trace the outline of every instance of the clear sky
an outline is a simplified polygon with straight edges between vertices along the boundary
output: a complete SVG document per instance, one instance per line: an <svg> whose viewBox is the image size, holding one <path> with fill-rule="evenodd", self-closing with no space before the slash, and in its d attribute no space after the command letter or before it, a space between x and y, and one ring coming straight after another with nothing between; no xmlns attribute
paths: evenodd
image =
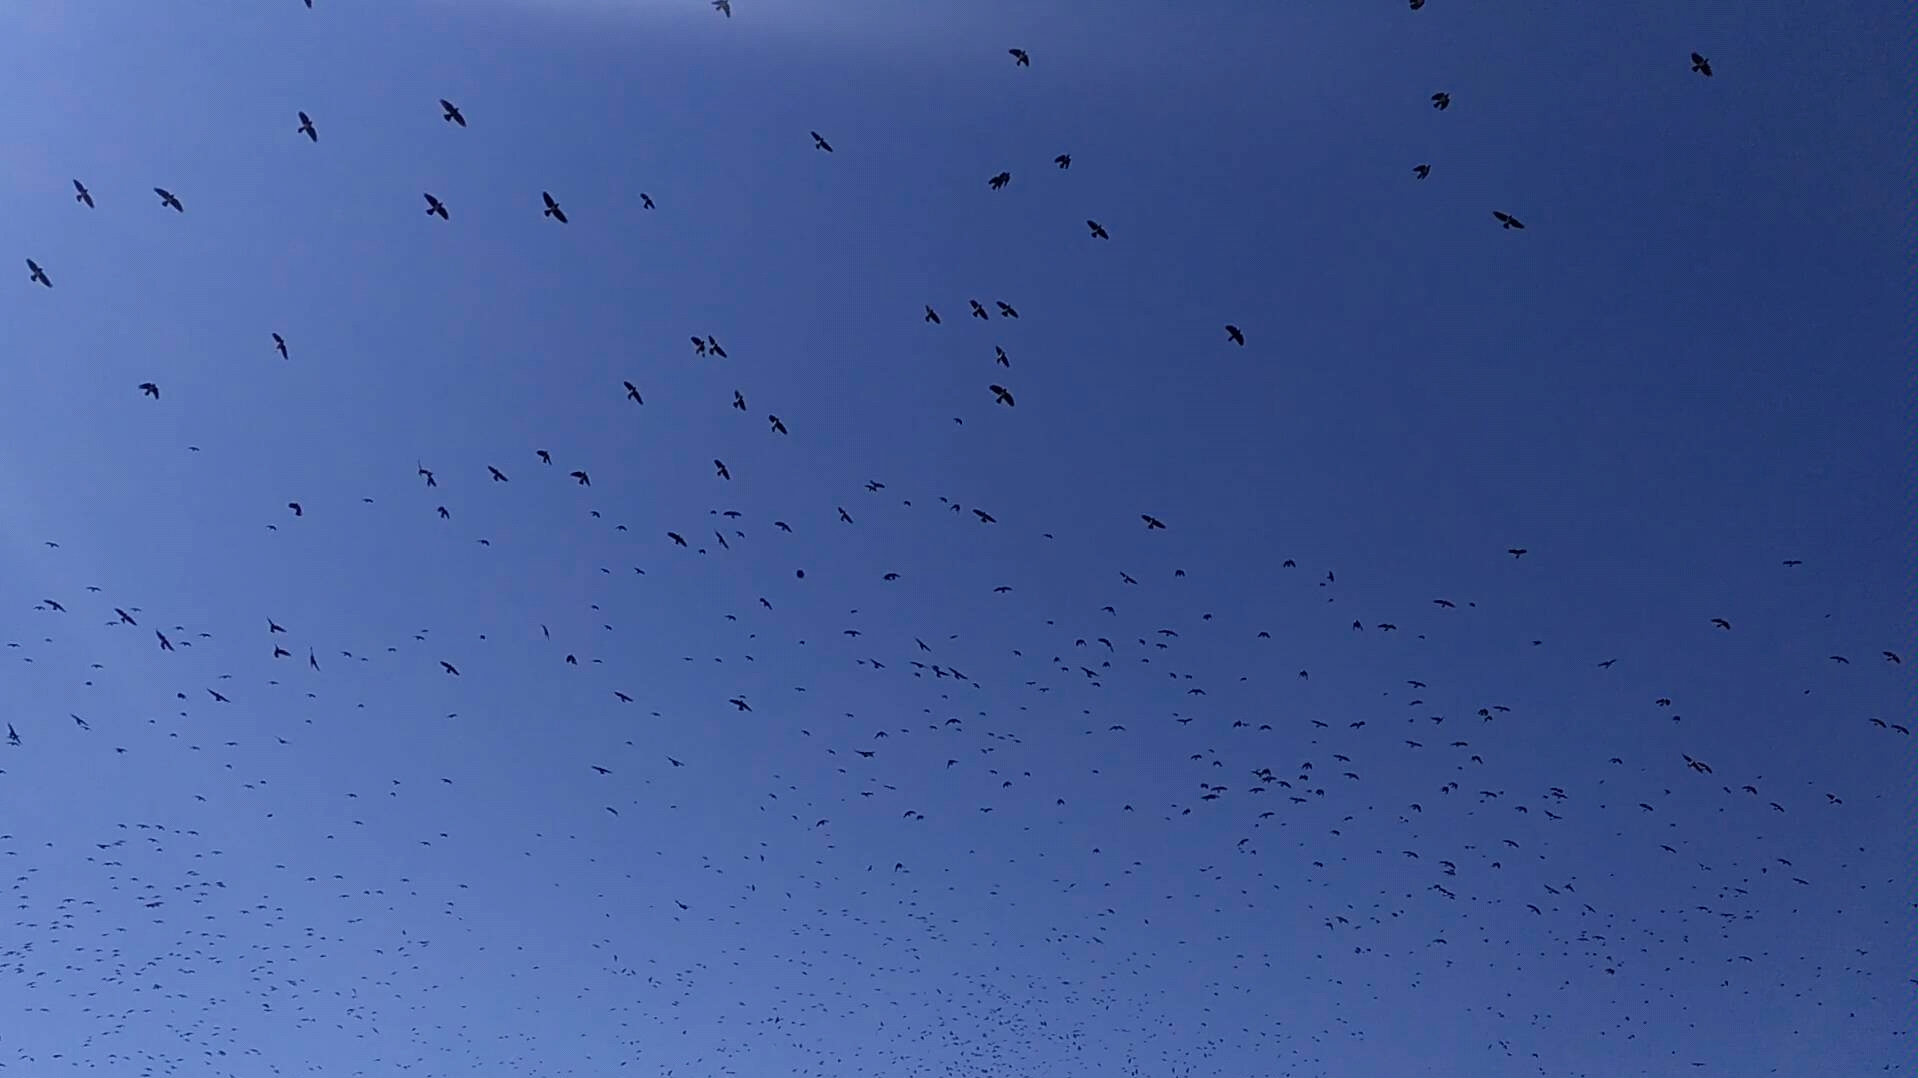
<svg viewBox="0 0 1918 1078"><path fill-rule="evenodd" d="M102 6L17 0L0 7L2 257L0 451L0 770L0 1071L25 1075L1466 1076L1883 1073L1913 1058L1913 407L1909 12L1890 0L1808 5L1167 2L736 0L729 18L699 0L230 0Z"/></svg>

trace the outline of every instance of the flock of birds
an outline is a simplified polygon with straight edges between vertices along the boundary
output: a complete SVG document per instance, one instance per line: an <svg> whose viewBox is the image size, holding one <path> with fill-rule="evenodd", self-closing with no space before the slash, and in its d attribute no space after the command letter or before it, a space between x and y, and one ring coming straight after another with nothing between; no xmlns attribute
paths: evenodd
<svg viewBox="0 0 1918 1078"><path fill-rule="evenodd" d="M953 633L929 600L898 635L855 610L829 625L801 623L771 586L699 631L721 654L615 658L613 608L645 616L615 589L698 572L678 557L735 555L807 579L774 545L801 530L859 528L874 516L901 530L926 511L1063 545L1043 524L1002 524L992 510L878 479L848 478L846 499L801 515L724 504L635 540L634 565L602 568L598 601L521 625L427 624L406 638L326 638L271 610L249 625L211 623L193 610L146 610L131 582L47 590L6 645L12 670L38 665L45 694L92 686L136 650L163 655L171 715L47 712L8 689L1 789L31 768L89 781L121 756L194 775L195 789L70 851L39 841L30 813L0 821L18 916L0 936L0 991L63 1028L88 1030L61 1053L12 1055L0 1031L0 1072L55 1075L80 1064L119 1074L381 1073L582 1073L1029 1074L1230 1074L1234 1051L1257 1051L1275 1074L1333 1073L1355 1037L1338 1008L1348 978L1406 981L1430 997L1423 1023L1491 1031L1471 1047L1489 1073L1561 1073L1566 1046L1545 1013L1585 994L1618 1002L1610 1047L1623 1050L1650 1022L1740 994L1893 993L1865 963L1843 970L1767 948L1785 915L1843 920L1848 894L1889 881L1821 878L1798 863L1846 834L1848 802L1883 795L1752 770L1753 754L1718 743L1683 713L1711 703L1642 685L1634 713L1611 732L1553 730L1545 711L1406 664L1414 652L1382 651L1380 684L1331 688L1283 662L1275 629L1208 612L1199 579L1148 545L1180 524L1145 506L1129 524L1145 544L1093 609L1036 609L1007 582L983 590L995 639ZM423 671L450 684L567 678L559 712L635 708L676 677L711 700L711 715L651 715L606 731L603 752L529 794L509 771L353 749L363 786L328 792L301 785L316 741L378 703L370 688ZM1285 617L1363 648L1448 637L1496 650L1510 627L1462 596L1345 600L1336 566L1283 560ZM594 490L590 468L539 447L501 445L494 460L413 461L419 512L451 526L460 503L522 480L513 460ZM535 945L464 881L473 859L519 864L556 891ZM1207 917L1229 908L1329 961L1317 969L1277 970L1267 940L1214 935ZM671 850L678 872L648 875L670 847L673 813L699 813L738 829L733 850ZM1579 976L1560 999L1473 997L1486 982L1546 961ZM280 826L282 816L315 833L283 836L271 869L222 861L231 832ZM343 855L336 834L402 830L416 863ZM744 664L812 671L784 702L739 687ZM1895 715L1843 718L1887 754L1909 752L1909 721ZM514 996L539 959L575 968L569 999ZM813 757L735 761L759 737L738 721L772 725ZM693 1028L682 1019L715 983L755 1002ZM1265 1014L1259 996L1289 978L1332 1003ZM1593 694L1614 693L1631 668L1602 653L1578 660ZM432 1001L454 984L514 1005L443 1015ZM244 1020L194 979L218 968L245 985ZM1177 759L1129 759L1144 723L1187 748ZM486 118L440 98L439 118L461 138L485 137ZM337 914L327 924L292 924L282 903L295 889ZM510 820L489 804L556 795L545 819ZM963 317L999 324L1021 317L1010 301L969 299ZM883 965L830 941L836 931L884 939ZM26 258L29 284L56 287L58 251ZM638 375L604 392L631 409L652 409ZM828 419L770 412L762 423L774 438ZM1017 407L1009 374L983 386L981 407ZM628 534L625 509L608 502L581 523ZM717 334L690 335L694 360L728 361ZM1820 651L1831 667L1902 667L1889 646L1869 663ZM150 408L172 404L158 371L134 387ZM290 133L324 150L321 123L301 110ZM871 582L902 595L910 574L875 564ZM1490 554L1525 572L1541 557L1516 545ZM424 214L451 225L455 206L423 190ZM1697 611L1700 634L1737 634L1729 618ZM554 227L573 221L550 189L537 205ZM294 498L268 530L298 527L309 509ZM729 497L735 469L715 455L710 476ZM158 209L187 214L182 196L155 185ZM46 541L47 580L61 580L59 540ZM280 361L296 359L285 335L262 329ZM95 210L95 190L73 179L74 202ZM1193 878L1174 883L1160 865L1188 862ZM1233 322L1219 343L1246 348L1248 334ZM1528 228L1514 213L1493 209L1502 230ZM212 772L184 770L193 753L220 763ZM869 701L819 712L810 698Z"/></svg>

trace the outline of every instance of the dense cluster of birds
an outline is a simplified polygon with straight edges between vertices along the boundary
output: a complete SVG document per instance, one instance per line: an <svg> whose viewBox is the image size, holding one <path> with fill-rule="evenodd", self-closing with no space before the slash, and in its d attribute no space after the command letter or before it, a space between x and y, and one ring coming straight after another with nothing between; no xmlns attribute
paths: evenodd
<svg viewBox="0 0 1918 1078"><path fill-rule="evenodd" d="M845 477L842 501L783 509L742 489L751 469L711 456L712 510L645 530L604 463L503 443L489 459L413 460L414 503L391 510L458 527L468 507L527 487L525 471L611 497L576 522L632 538L630 564L600 566L592 603L487 625L430 622L405 637L316 631L276 610L230 625L193 610L144 608L136 582L78 583L47 539L29 626L8 615L0 796L29 769L106 783L121 765L181 775L142 818L118 822L81 851L39 841L32 808L13 803L0 827L16 914L0 937L0 992L70 1036L62 1053L28 1054L0 1030L0 1069L25 1074L451 1073L879 1074L1237 1074L1234 1051L1255 1051L1273 1074L1337 1073L1341 1053L1363 1051L1340 1009L1350 982L1410 984L1430 1000L1416 1023L1469 1031L1484 1073L1561 1073L1573 1047L1551 1015L1585 996L1614 1007L1610 1050L1674 1014L1744 998L1892 996L1876 962L1838 968L1771 943L1795 918L1826 918L1845 941L1888 930L1843 914L1876 879L1804 868L1822 848L1875 843L1851 832L1853 804L1886 792L1827 788L1686 714L1713 704L1635 676L1614 654L1581 655L1563 667L1621 714L1611 729L1564 729L1533 691L1487 687L1494 670L1444 672L1412 642L1465 642L1516 664L1550 649L1505 615L1447 595L1349 595L1335 565L1285 557L1267 622L1210 613L1233 589L1153 547L1181 524L1142 496L1105 602L1076 610L1020 594L1030 576L910 599L918 580L882 551L929 525L1017 530L1020 546L1067 546L1051 522L1007 520L908 478ZM513 736L610 706L623 720L561 774L516 773L421 734L405 758L366 743L313 763L345 726L366 733L382 682L425 677L462 724L514 681L553 684L555 708ZM868 581L887 607L826 616L782 542L881 522ZM719 597L673 656L621 653L617 625L649 616L633 590L676 576ZM1281 621L1370 655L1378 683L1332 685L1280 649ZM522 868L554 905L522 914L486 906L465 880L478 860ZM1831 715L1832 735L1893 758L1910 751L1904 715ZM1473 995L1483 984L1547 961L1578 976L1556 999ZM1896 640L1798 656L1863 680L1903 666ZM749 407L751 386L718 400L784 443L833 418ZM1006 297L925 302L923 324L1020 319ZM734 849L687 851L672 836L678 814L701 814L737 831ZM46 709L132 663L153 674L82 713ZM1017 408L1012 353L995 343L978 406ZM260 524L276 534L357 509L300 496ZM235 866L222 847L244 831L273 831L277 862ZM569 968L570 998L515 995L542 961ZM1551 574L1552 551L1516 546L1486 552L1504 571ZM485 138L487 117L440 98L447 137ZM78 288L49 250L24 259L31 286ZM561 190L527 191L526 212L577 229ZM643 370L602 389L611 406L650 410ZM413 862L347 851L356 831L413 848ZM447 1015L433 1001L455 983L501 1004ZM165 369L128 388L140 408L170 407ZM1137 758L1141 724L1186 747L1176 758ZM284 905L293 891L335 913L327 924L294 924ZM884 939L883 968L832 942L835 932ZM668 684L711 704L704 715L653 710ZM722 1019L689 1027L680 1008L734 991ZM991 640L951 631L946 604L1000 626ZM1696 610L1698 645L1741 630L1718 610ZM1269 1012L1260 999L1278 981L1322 1002ZM1274 939L1217 934L1210 918L1229 908ZM325 153L321 117L298 110L286 132ZM718 333L690 333L694 361L730 360ZM292 364L299 342L261 326L260 349ZM1257 339L1234 321L1216 329L1226 358ZM448 198L421 190L425 214L456 228ZM151 207L184 216L189 199L154 185ZM774 686L756 668L810 670L805 684ZM1279 952L1316 956L1315 967L1273 969ZM319 788L315 775L358 774L354 789ZM1125 238L1089 216L1087 238L1118 244ZM1502 230L1528 228L1508 208L1486 208ZM95 210L96 190L74 178L73 202ZM1773 572L1813 575L1818 567L1782 557ZM541 818L515 820L497 807L533 803Z"/></svg>

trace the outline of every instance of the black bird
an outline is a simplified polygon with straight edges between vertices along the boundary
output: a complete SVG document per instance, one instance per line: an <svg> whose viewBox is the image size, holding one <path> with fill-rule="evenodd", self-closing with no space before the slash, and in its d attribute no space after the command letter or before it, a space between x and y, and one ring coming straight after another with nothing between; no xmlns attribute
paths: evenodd
<svg viewBox="0 0 1918 1078"><path fill-rule="evenodd" d="M1062 153L1054 158L1055 165L1061 170L1069 169L1071 162L1071 154Z"/></svg>
<svg viewBox="0 0 1918 1078"><path fill-rule="evenodd" d="M299 502L295 501L287 503L287 507L293 511L296 517L303 517L303 508Z"/></svg>
<svg viewBox="0 0 1918 1078"><path fill-rule="evenodd" d="M317 143L317 130L310 118L303 110L297 113L300 123L297 132L307 136L311 142Z"/></svg>
<svg viewBox="0 0 1918 1078"><path fill-rule="evenodd" d="M737 410L745 411L748 407L741 391L735 390L732 406Z"/></svg>
<svg viewBox="0 0 1918 1078"><path fill-rule="evenodd" d="M643 209L647 210L651 210L655 208L654 202L647 193L641 192L640 197Z"/></svg>
<svg viewBox="0 0 1918 1078"><path fill-rule="evenodd" d="M1521 558L1529 551L1525 548L1508 548L1507 553L1515 559Z"/></svg>
<svg viewBox="0 0 1918 1078"><path fill-rule="evenodd" d="M178 212L183 213L183 205L178 198L166 189L155 186L154 191L160 198L164 206L171 208Z"/></svg>
<svg viewBox="0 0 1918 1078"><path fill-rule="evenodd" d="M1691 70L1706 77L1711 77L1713 73L1710 61L1699 53L1694 51L1690 54L1691 64Z"/></svg>
<svg viewBox="0 0 1918 1078"><path fill-rule="evenodd" d="M995 360L1000 366L1009 368L1010 364L1008 354L999 346L995 346Z"/></svg>
<svg viewBox="0 0 1918 1078"><path fill-rule="evenodd" d="M89 190L82 182L74 178L72 182L76 192L75 200L89 208L93 208L95 204Z"/></svg>
<svg viewBox="0 0 1918 1078"><path fill-rule="evenodd" d="M545 205L543 216L550 217L562 224L567 223L568 219L559 205L550 193L542 191L542 198Z"/></svg>
<svg viewBox="0 0 1918 1078"><path fill-rule="evenodd" d="M996 402L1010 407L1016 405L1013 396L1006 387L995 384L988 387L995 396Z"/></svg>
<svg viewBox="0 0 1918 1078"><path fill-rule="evenodd" d="M786 427L777 415L768 415L771 430L775 433L782 434L787 434L788 432Z"/></svg>
<svg viewBox="0 0 1918 1078"><path fill-rule="evenodd" d="M712 4L713 8L724 16L730 18L732 13L731 4L731 0L712 0Z"/></svg>
<svg viewBox="0 0 1918 1078"><path fill-rule="evenodd" d="M1522 230L1526 227L1519 219L1501 211L1493 211L1493 216L1500 222L1503 229L1511 230L1512 229Z"/></svg>
<svg viewBox="0 0 1918 1078"><path fill-rule="evenodd" d="M731 477L730 472L726 465L720 459L714 459L713 463L715 467L717 476L722 479L729 481Z"/></svg>
<svg viewBox="0 0 1918 1078"><path fill-rule="evenodd" d="M1443 92L1438 92L1431 95L1431 100L1434 108L1440 111L1444 111L1449 107L1451 100L1449 93Z"/></svg>
<svg viewBox="0 0 1918 1078"><path fill-rule="evenodd" d="M728 358L728 355L712 335L708 335L706 339L706 345L709 352L718 358Z"/></svg>
<svg viewBox="0 0 1918 1078"><path fill-rule="evenodd" d="M505 482L509 481L507 476L497 468L489 465L487 467L493 482Z"/></svg>
<svg viewBox="0 0 1918 1078"><path fill-rule="evenodd" d="M424 197L428 205L425 212L429 215L437 216L444 220L451 220L447 209L440 199L430 193L424 193Z"/></svg>
<svg viewBox="0 0 1918 1078"><path fill-rule="evenodd" d="M1087 219L1086 223L1090 231L1091 238L1102 239L1109 239L1109 233L1099 223L1091 219Z"/></svg>
<svg viewBox="0 0 1918 1078"><path fill-rule="evenodd" d="M1003 171L989 178L989 188L993 190L998 190L1003 188L1009 184L1011 177L1009 172Z"/></svg>
<svg viewBox="0 0 1918 1078"><path fill-rule="evenodd" d="M1428 177L1431 171L1431 165L1422 163L1415 166L1414 171L1416 178L1423 180Z"/></svg>
<svg viewBox="0 0 1918 1078"><path fill-rule="evenodd" d="M138 387L144 395L155 399L159 399L160 393L159 388L156 383L150 382L143 382Z"/></svg>
<svg viewBox="0 0 1918 1078"><path fill-rule="evenodd" d="M1007 50L1015 60L1015 66L1028 67L1030 66L1029 56L1025 50L1020 48L1011 48Z"/></svg>
<svg viewBox="0 0 1918 1078"><path fill-rule="evenodd" d="M1410 0L1410 9L1413 11L1419 11L1424 5L1426 0Z"/></svg>
<svg viewBox="0 0 1918 1078"><path fill-rule="evenodd" d="M1228 324L1224 327L1228 335L1229 339L1239 346L1244 346L1245 342L1245 338L1243 333L1236 325Z"/></svg>
<svg viewBox="0 0 1918 1078"><path fill-rule="evenodd" d="M279 333L275 332L270 334L274 342L276 351L285 359L289 358L287 345L283 337Z"/></svg>
<svg viewBox="0 0 1918 1078"><path fill-rule="evenodd" d="M1149 514L1141 514L1142 519L1146 525L1148 530L1164 530L1166 526L1161 520Z"/></svg>
<svg viewBox="0 0 1918 1078"><path fill-rule="evenodd" d="M50 279L42 268L35 260L29 258L25 260L30 272L30 282L40 284L48 288L52 287Z"/></svg>
<svg viewBox="0 0 1918 1078"><path fill-rule="evenodd" d="M463 128L468 125L460 109L448 100L440 98L439 102L443 111L443 121L451 122Z"/></svg>
<svg viewBox="0 0 1918 1078"><path fill-rule="evenodd" d="M635 402L643 405L643 399L635 384L630 381L624 381L623 384L626 390L626 396Z"/></svg>
<svg viewBox="0 0 1918 1078"><path fill-rule="evenodd" d="M590 486L590 479L588 473L583 470L576 470L568 474L581 486Z"/></svg>
<svg viewBox="0 0 1918 1078"><path fill-rule="evenodd" d="M926 305L923 320L928 323L937 325L941 323L941 319L935 310L930 305Z"/></svg>
<svg viewBox="0 0 1918 1078"><path fill-rule="evenodd" d="M1003 301L994 301L1001 317L1017 319L1019 316L1015 308Z"/></svg>
<svg viewBox="0 0 1918 1078"><path fill-rule="evenodd" d="M810 132L816 148L826 152L833 152L832 146L816 131Z"/></svg>
<svg viewBox="0 0 1918 1078"><path fill-rule="evenodd" d="M972 316L984 320L989 320L990 316L984 307L976 300L969 300Z"/></svg>
<svg viewBox="0 0 1918 1078"><path fill-rule="evenodd" d="M535 451L537 457L541 460L543 464L550 466L553 462L550 452L543 449L539 449Z"/></svg>

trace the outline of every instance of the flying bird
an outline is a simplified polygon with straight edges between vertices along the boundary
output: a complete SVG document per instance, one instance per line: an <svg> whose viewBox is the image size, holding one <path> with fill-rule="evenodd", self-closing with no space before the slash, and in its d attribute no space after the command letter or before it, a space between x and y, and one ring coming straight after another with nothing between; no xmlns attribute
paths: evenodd
<svg viewBox="0 0 1918 1078"><path fill-rule="evenodd" d="M1713 72L1710 61L1699 53L1694 51L1690 54L1691 64L1691 70L1706 77L1711 77Z"/></svg>
<svg viewBox="0 0 1918 1078"><path fill-rule="evenodd" d="M1024 67L1030 67L1030 62L1028 53L1023 48L1009 48L1008 53L1015 59L1015 66Z"/></svg>
<svg viewBox="0 0 1918 1078"><path fill-rule="evenodd" d="M996 402L1010 407L1016 405L1013 396L1006 387L995 384L988 387L995 396Z"/></svg>
<svg viewBox="0 0 1918 1078"><path fill-rule="evenodd" d="M276 351L281 355L283 359L288 359L289 357L287 344L281 334L275 332L270 334L274 342Z"/></svg>
<svg viewBox="0 0 1918 1078"><path fill-rule="evenodd" d="M143 382L138 387L143 394L154 399L159 399L160 391L156 383L150 382Z"/></svg>
<svg viewBox="0 0 1918 1078"><path fill-rule="evenodd" d="M26 264L30 272L30 282L40 284L48 288L52 287L50 279L41 266L33 258L26 258Z"/></svg>
<svg viewBox="0 0 1918 1078"><path fill-rule="evenodd" d="M1229 339L1234 343L1240 346L1244 346L1245 342L1245 338L1243 333L1236 325L1228 324L1225 327Z"/></svg>
<svg viewBox="0 0 1918 1078"><path fill-rule="evenodd" d="M1413 170L1417 179L1424 179L1428 177L1431 171L1431 165L1422 163L1415 166Z"/></svg>
<svg viewBox="0 0 1918 1078"><path fill-rule="evenodd" d="M1003 171L989 178L988 184L990 189L994 190L998 190L1003 188L1009 184L1011 177L1009 172Z"/></svg>
<svg viewBox="0 0 1918 1078"><path fill-rule="evenodd" d="M154 191L160 198L163 205L183 214L183 205L177 197L165 188L155 187Z"/></svg>
<svg viewBox="0 0 1918 1078"><path fill-rule="evenodd" d="M732 14L731 0L712 0L712 7L724 16L730 18Z"/></svg>
<svg viewBox="0 0 1918 1078"><path fill-rule="evenodd" d="M86 186L79 179L75 179L71 181L76 192L75 201L92 209L95 205L94 200Z"/></svg>
<svg viewBox="0 0 1918 1078"><path fill-rule="evenodd" d="M815 130L810 133L816 148L825 152L833 152L832 146Z"/></svg>
<svg viewBox="0 0 1918 1078"><path fill-rule="evenodd" d="M625 388L627 398L639 404L643 405L644 401L639 391L634 383L630 381L624 381L623 384Z"/></svg>
<svg viewBox="0 0 1918 1078"><path fill-rule="evenodd" d="M551 218L562 224L568 223L568 218L550 193L543 191L542 196L545 207L542 215Z"/></svg>
<svg viewBox="0 0 1918 1078"><path fill-rule="evenodd" d="M311 119L303 110L297 113L300 123L297 132L307 136L311 142L317 143L317 130Z"/></svg>
<svg viewBox="0 0 1918 1078"><path fill-rule="evenodd" d="M443 220L450 220L449 212L441 200L431 193L424 193L424 197L428 205L425 212L429 215L437 216Z"/></svg>
<svg viewBox="0 0 1918 1078"><path fill-rule="evenodd" d="M1091 219L1087 219L1086 223L1089 229L1091 237L1097 239L1109 239L1109 233L1099 223Z"/></svg>
<svg viewBox="0 0 1918 1078"><path fill-rule="evenodd" d="M1058 169L1063 170L1069 169L1072 159L1070 154L1064 153L1058 155L1054 158L1054 162Z"/></svg>
<svg viewBox="0 0 1918 1078"><path fill-rule="evenodd" d="M444 121L453 123L463 128L467 126L467 122L459 108L446 99L438 99L442 108Z"/></svg>
<svg viewBox="0 0 1918 1078"><path fill-rule="evenodd" d="M1503 229L1511 230L1512 229L1522 230L1526 227L1519 219L1501 211L1493 211L1493 216L1500 222Z"/></svg>
<svg viewBox="0 0 1918 1078"><path fill-rule="evenodd" d="M1431 95L1431 99L1433 106L1436 110L1443 111L1450 107L1451 97L1449 93L1443 92L1438 92Z"/></svg>

